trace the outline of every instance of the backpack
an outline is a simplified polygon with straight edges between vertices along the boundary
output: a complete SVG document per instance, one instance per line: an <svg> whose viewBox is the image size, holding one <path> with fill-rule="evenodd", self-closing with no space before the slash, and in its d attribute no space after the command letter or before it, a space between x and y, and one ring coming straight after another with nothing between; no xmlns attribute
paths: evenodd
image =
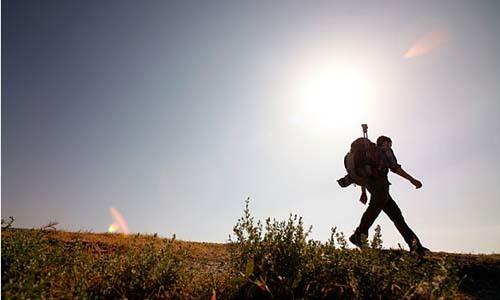
<svg viewBox="0 0 500 300"><path fill-rule="evenodd" d="M350 150L344 158L344 165L348 173L351 177L354 183L365 187L368 178L378 178L377 161L377 146L366 137L361 137L352 142Z"/></svg>

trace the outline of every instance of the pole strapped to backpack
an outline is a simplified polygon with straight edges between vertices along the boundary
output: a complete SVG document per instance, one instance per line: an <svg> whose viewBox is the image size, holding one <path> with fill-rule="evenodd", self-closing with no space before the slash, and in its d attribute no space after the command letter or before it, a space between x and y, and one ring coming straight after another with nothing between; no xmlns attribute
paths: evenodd
<svg viewBox="0 0 500 300"><path fill-rule="evenodd" d="M368 138L368 134L367 132L368 128L367 124L361 124L363 132L363 136L365 145L365 158L368 160L370 157L369 149Z"/></svg>

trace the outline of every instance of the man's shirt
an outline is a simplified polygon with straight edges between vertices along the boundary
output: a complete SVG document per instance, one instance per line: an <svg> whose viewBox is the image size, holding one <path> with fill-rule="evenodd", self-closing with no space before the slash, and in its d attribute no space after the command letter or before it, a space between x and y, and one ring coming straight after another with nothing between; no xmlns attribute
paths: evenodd
<svg viewBox="0 0 500 300"><path fill-rule="evenodd" d="M385 176L388 174L389 169L394 172L399 168L401 167L401 165L397 163L397 160L391 148L387 147L377 147L377 168L379 171L380 175Z"/></svg>

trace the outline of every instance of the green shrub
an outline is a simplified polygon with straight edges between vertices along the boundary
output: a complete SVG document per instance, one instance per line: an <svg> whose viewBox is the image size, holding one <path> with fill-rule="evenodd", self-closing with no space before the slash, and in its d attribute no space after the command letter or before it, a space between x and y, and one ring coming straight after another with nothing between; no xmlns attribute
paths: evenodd
<svg viewBox="0 0 500 300"><path fill-rule="evenodd" d="M344 234L333 228L330 239L324 243L307 238L312 229L305 230L302 218L291 214L287 221L266 220L265 228L251 216L247 199L243 217L239 219L234 228L235 239L230 239L231 248L231 264L240 276L240 281L236 283L237 298L268 298L283 299L306 298L361 299L381 298L390 299L415 298L453 298L458 290L458 282L455 268L447 261L422 258L401 250L382 250L381 228L377 226L373 239L362 249L349 250Z"/></svg>

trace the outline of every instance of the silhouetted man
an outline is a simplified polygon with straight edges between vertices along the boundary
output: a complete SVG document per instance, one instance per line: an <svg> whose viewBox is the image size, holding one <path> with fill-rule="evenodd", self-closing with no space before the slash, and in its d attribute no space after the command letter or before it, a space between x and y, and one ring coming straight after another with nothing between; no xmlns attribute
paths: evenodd
<svg viewBox="0 0 500 300"><path fill-rule="evenodd" d="M388 215L409 246L411 251L423 255L428 249L422 246L417 236L409 227L405 221L400 209L392 198L389 193L389 182L387 177L389 169L393 172L408 180L418 189L422 187L422 183L404 171L398 163L396 158L391 148L393 143L390 138L385 136L380 136L377 140L377 165L378 177L367 179L366 187L371 194L370 202L361 219L360 224L349 239L352 243L359 247L362 245L362 234L367 238L369 229L382 210Z"/></svg>

